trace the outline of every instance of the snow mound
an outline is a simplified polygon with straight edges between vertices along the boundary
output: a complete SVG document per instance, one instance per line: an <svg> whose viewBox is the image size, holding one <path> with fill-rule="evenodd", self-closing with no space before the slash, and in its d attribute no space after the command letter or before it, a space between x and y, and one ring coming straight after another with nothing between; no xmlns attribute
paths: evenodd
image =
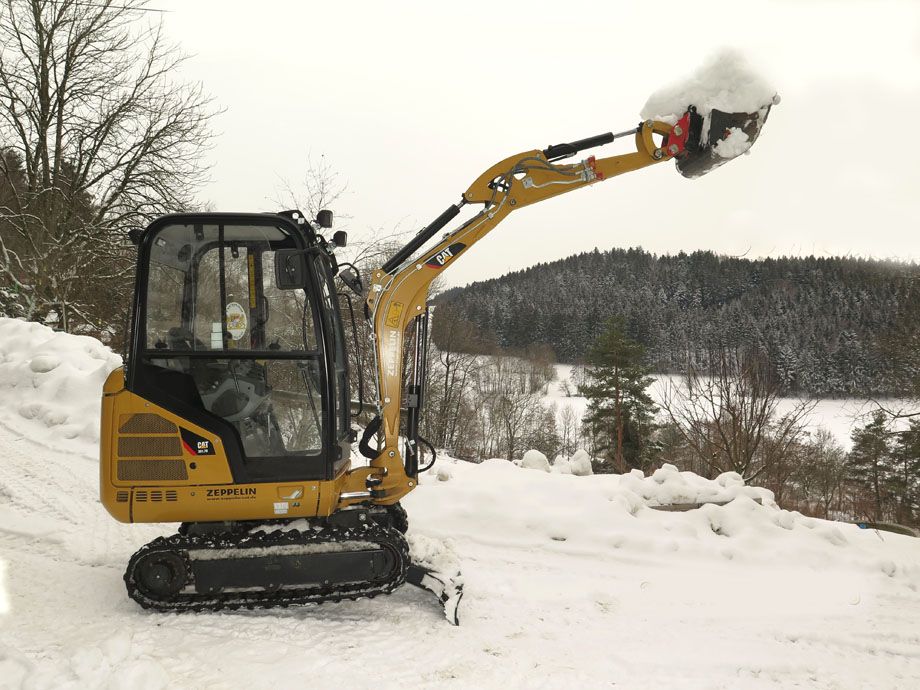
<svg viewBox="0 0 920 690"><path fill-rule="evenodd" d="M562 474L570 474L578 476L588 476L593 475L592 460L588 453L583 449L578 449L571 458L561 455L557 456L553 463L552 472Z"/></svg>
<svg viewBox="0 0 920 690"><path fill-rule="evenodd" d="M552 464L551 471L560 474L573 474L572 469L568 458L563 455L557 455Z"/></svg>
<svg viewBox="0 0 920 690"><path fill-rule="evenodd" d="M577 476L588 476L593 474L592 460L588 453L583 449L578 449L573 455L569 461L572 473Z"/></svg>
<svg viewBox="0 0 920 690"><path fill-rule="evenodd" d="M0 317L0 417L19 432L41 442L70 439L92 444L98 441L101 392L105 380L111 371L121 365L121 358L94 338L57 332L42 324Z"/></svg>
<svg viewBox="0 0 920 690"><path fill-rule="evenodd" d="M647 477L639 470L635 470L621 477L619 485L640 497L648 506L665 506L679 504L706 503L726 503L740 496L744 496L767 505L774 505L773 493L766 489L746 486L741 476L734 472L723 473L712 481L690 472L682 472L670 464L665 464L651 475Z"/></svg>
<svg viewBox="0 0 920 690"><path fill-rule="evenodd" d="M726 112L752 112L757 111L774 102L777 91L769 81L754 70L740 53L734 50L723 50L710 58L693 74L652 94L641 111L642 119L660 120L674 125L690 105L696 106L698 113L706 117L714 108Z"/></svg>
<svg viewBox="0 0 920 690"><path fill-rule="evenodd" d="M551 470L549 462L546 456L541 452L537 450L528 450L523 456L520 462L520 467L539 470L546 472L550 472Z"/></svg>

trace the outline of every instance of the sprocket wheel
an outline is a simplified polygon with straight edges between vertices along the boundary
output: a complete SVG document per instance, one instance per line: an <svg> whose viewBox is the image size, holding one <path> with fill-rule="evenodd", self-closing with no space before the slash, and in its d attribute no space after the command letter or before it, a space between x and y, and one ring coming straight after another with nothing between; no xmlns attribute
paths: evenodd
<svg viewBox="0 0 920 690"><path fill-rule="evenodd" d="M179 593L187 583L187 569L186 564L182 557L175 553L167 551L152 551L140 558L135 565L134 569L133 578L139 590L151 597L158 599L168 599Z"/></svg>

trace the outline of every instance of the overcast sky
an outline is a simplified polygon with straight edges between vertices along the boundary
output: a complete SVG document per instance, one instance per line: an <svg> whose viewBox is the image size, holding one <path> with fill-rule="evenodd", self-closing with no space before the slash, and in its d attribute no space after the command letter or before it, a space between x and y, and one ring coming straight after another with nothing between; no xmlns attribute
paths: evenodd
<svg viewBox="0 0 920 690"><path fill-rule="evenodd" d="M920 175L916 170L920 141L920 2L840 1L630 2L321 2L163 0L149 5L171 10L163 16L168 34L192 55L182 76L201 81L224 111L214 123L220 135L209 157L210 181L200 196L216 210L271 211L285 179L296 185L303 178L308 158L324 156L349 186L335 211L349 216L346 229L356 237L372 228L417 229L442 212L485 168L513 153L634 126L651 92L695 70L701 61L722 47L737 47L776 85L781 97L752 152L696 181L683 179L669 162L517 211L444 273L448 284L459 285L594 248L638 246L660 254L701 249L752 257L798 254L867 256L920 261ZM600 156L629 151L629 140L595 150Z"/></svg>

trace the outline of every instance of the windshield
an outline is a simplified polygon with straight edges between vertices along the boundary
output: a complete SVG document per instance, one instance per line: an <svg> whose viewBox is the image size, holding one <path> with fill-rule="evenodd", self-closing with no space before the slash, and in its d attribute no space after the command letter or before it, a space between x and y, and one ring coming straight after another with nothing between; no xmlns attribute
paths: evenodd
<svg viewBox="0 0 920 690"><path fill-rule="evenodd" d="M323 430L327 422L326 371L318 338L317 303L308 288L279 288L274 265L281 251L297 250L298 245L285 229L268 225L179 224L162 227L152 239L146 289L146 319L142 360L154 387L235 426L248 461L317 454L323 449ZM323 306L329 301L324 280Z"/></svg>
<svg viewBox="0 0 920 690"><path fill-rule="evenodd" d="M317 349L313 309L304 289L278 289L275 280L276 250L294 247L293 240L281 229L271 226L171 225L160 230L152 243L147 288L146 348L176 351L219 351L238 350L311 351Z"/></svg>

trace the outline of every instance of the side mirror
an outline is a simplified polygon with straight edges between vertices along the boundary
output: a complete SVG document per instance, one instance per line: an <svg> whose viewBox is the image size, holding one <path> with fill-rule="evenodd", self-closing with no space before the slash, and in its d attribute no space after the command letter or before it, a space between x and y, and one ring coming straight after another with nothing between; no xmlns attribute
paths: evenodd
<svg viewBox="0 0 920 690"><path fill-rule="evenodd" d="M363 292L363 285L359 274L353 268L345 268L338 275L339 277L348 288L358 295L361 296Z"/></svg>
<svg viewBox="0 0 920 690"><path fill-rule="evenodd" d="M338 248L341 247L345 247L347 243L347 232L342 230L334 232L332 239L333 244Z"/></svg>
<svg viewBox="0 0 920 690"><path fill-rule="evenodd" d="M283 290L300 289L306 287L307 269L303 251L292 249L285 249L275 251L274 262L276 288Z"/></svg>
<svg viewBox="0 0 920 690"><path fill-rule="evenodd" d="M316 222L320 227L328 229L333 227L333 212L330 210L320 210L317 215Z"/></svg>

